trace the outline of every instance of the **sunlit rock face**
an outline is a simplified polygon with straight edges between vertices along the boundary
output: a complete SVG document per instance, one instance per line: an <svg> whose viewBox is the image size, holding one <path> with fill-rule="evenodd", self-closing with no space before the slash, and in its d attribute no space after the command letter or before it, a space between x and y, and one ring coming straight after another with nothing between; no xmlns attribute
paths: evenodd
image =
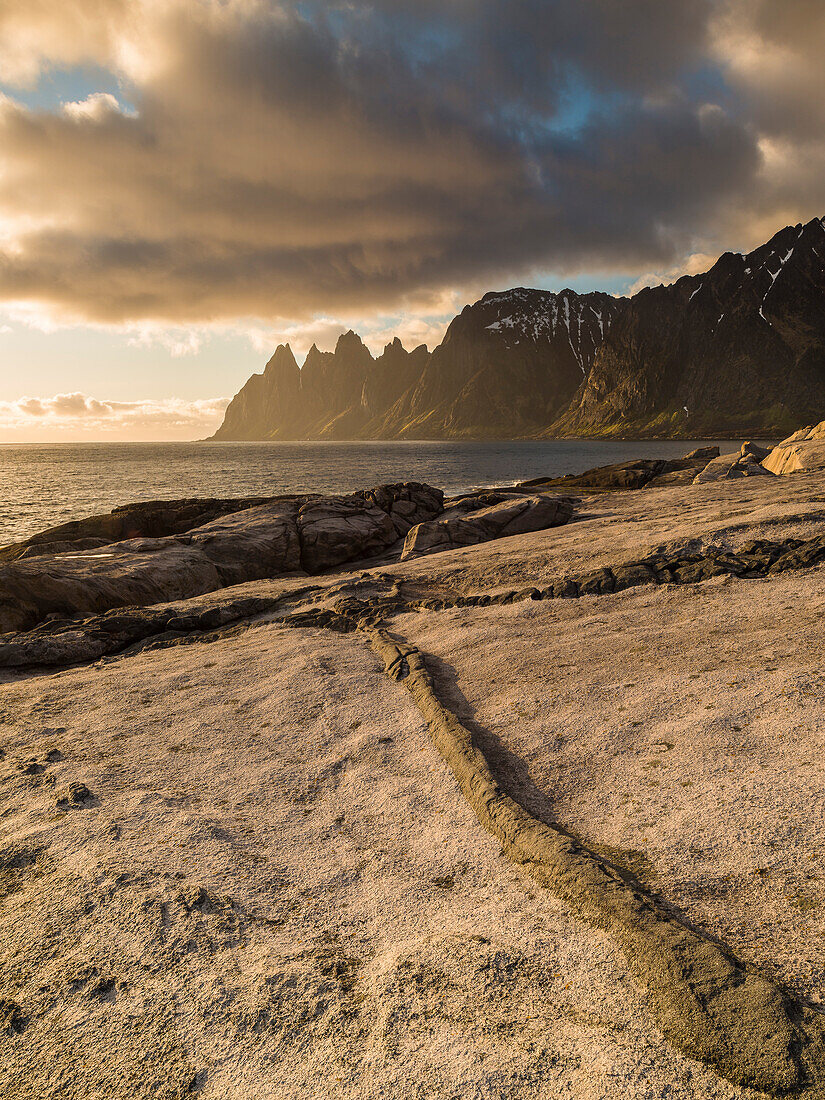
<svg viewBox="0 0 825 1100"><path fill-rule="evenodd" d="M409 353L396 337L375 360L355 332L342 334L334 352L322 352L313 346L300 370L288 346L279 346L262 375L254 375L232 401L215 439L475 438L534 435L542 431L572 398L590 371L596 350L626 301L601 293L581 295L569 290L556 293L518 288L501 293L490 293L458 315L449 326L444 341L431 355L423 344Z"/></svg>
<svg viewBox="0 0 825 1100"><path fill-rule="evenodd" d="M262 374L252 376L229 405L223 422L214 439L225 440L369 438L392 405L419 378L429 353L424 345L408 353L397 338L387 345L381 355L374 358L357 334L351 331L341 335L333 352L322 352L314 344L307 354L303 367L299 368L289 345L279 345Z"/></svg>

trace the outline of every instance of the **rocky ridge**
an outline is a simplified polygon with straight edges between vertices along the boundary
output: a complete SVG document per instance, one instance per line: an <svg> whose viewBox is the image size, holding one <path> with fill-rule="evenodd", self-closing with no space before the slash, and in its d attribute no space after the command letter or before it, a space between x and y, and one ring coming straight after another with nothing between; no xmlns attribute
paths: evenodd
<svg viewBox="0 0 825 1100"><path fill-rule="evenodd" d="M187 598L236 584L295 572L316 573L354 559L374 556L404 538L412 527L441 513L444 493L427 485L412 482L381 486L342 497L285 496L257 506L243 508L180 533L157 538L139 537L100 546L18 558L0 566L0 633L28 629L48 618L52 620L131 606L143 606Z"/></svg>
<svg viewBox="0 0 825 1100"><path fill-rule="evenodd" d="M443 341L431 354L423 345L408 353L396 337L375 360L354 332L342 335L333 352L321 352L313 344L300 370L288 345L279 345L262 375L253 375L230 404L214 439L352 439L512 437L537 434L567 405L590 370L596 350L626 302L600 292L581 295L571 290L553 292L517 288L488 294L473 305L469 305L450 323Z"/></svg>
<svg viewBox="0 0 825 1100"><path fill-rule="evenodd" d="M725 253L708 272L642 291L629 299L599 293L553 292L521 288L489 293L454 317L441 344L431 354L423 345L408 353L396 338L376 360L353 331L342 335L333 353L311 348L300 370L289 346L279 346L262 375L254 375L232 401L214 439L385 439L613 437L685 438L786 435L797 423L819 421L825 408L825 219L816 218L804 225L788 226L750 254Z"/></svg>

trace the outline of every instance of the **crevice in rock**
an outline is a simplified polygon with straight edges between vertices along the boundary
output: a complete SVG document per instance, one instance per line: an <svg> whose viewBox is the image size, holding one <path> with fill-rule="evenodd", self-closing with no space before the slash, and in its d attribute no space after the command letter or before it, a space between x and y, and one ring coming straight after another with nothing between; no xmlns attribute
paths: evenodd
<svg viewBox="0 0 825 1100"><path fill-rule="evenodd" d="M770 979L739 961L724 944L691 927L631 874L619 868L554 823L532 813L511 795L512 784L502 784L472 728L441 702L426 656L411 644L385 631L344 618L337 626L330 620L323 625L347 633L357 628L366 634L387 675L406 686L426 722L431 739L482 826L501 843L503 852L570 907L576 915L611 935L623 951L635 981L645 990L651 1011L666 1038L685 1054L705 1062L733 1083L774 1095L825 1096L825 1019ZM291 626L305 625L293 618Z"/></svg>
<svg viewBox="0 0 825 1100"><path fill-rule="evenodd" d="M205 608L120 608L92 618L48 620L33 629L0 639L0 668L25 669L86 663L105 657L201 640L216 640L255 617L277 614L309 597L330 598L343 591L365 587L372 590L367 596L345 595L330 604L294 611L277 620L292 625L324 627L347 633L364 626L377 626L398 614L503 605L529 600L574 599L590 595L607 595L643 585L693 584L721 576L748 579L773 577L787 571L811 568L825 561L825 535L809 539L753 540L732 551L711 546L691 554L683 551L659 553L574 576L565 576L544 587L526 587L492 593L453 595L442 591L428 597L425 586L415 585L420 591L412 599L403 592L408 583L386 573L326 591L314 584L277 597L244 597Z"/></svg>

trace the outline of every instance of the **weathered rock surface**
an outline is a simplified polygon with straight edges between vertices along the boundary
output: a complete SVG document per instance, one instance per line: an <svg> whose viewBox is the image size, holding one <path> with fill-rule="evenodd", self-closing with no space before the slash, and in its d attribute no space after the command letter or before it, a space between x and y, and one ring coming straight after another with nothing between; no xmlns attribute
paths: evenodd
<svg viewBox="0 0 825 1100"><path fill-rule="evenodd" d="M719 480L755 476L771 476L772 472L761 463L759 456L768 454L767 449L759 447L752 443L748 442L743 444L739 452L722 455L712 461L699 472L693 480L698 484Z"/></svg>
<svg viewBox="0 0 825 1100"><path fill-rule="evenodd" d="M316 573L346 561L373 556L386 550L407 533L412 526L439 514L443 507L443 493L421 483L398 483L347 496L324 498L305 504L298 513L297 524L301 545L301 563L306 572Z"/></svg>
<svg viewBox="0 0 825 1100"><path fill-rule="evenodd" d="M762 461L763 466L772 473L779 475L803 471L811 471L825 468L825 420L815 426L802 428L778 444Z"/></svg>
<svg viewBox="0 0 825 1100"><path fill-rule="evenodd" d="M152 604L189 597L222 587L221 576L214 563L198 548L181 544L174 537L170 539L134 539L98 550L28 559L0 567L0 633L28 629L50 615L69 617L102 612L114 607Z"/></svg>
<svg viewBox="0 0 825 1100"><path fill-rule="evenodd" d="M388 549L414 524L439 514L444 500L440 491L418 483L401 483L338 498L285 497L211 521L185 533L161 538L138 538L110 544L102 548L19 559L0 567L0 633L29 629L50 615L69 617L101 613L117 607L142 606L189 598L218 588L299 570L314 572Z"/></svg>
<svg viewBox="0 0 825 1100"><path fill-rule="evenodd" d="M11 669L26 667L57 667L86 663L130 649L144 648L147 642L169 645L194 636L207 635L242 619L248 620L272 610L278 603L278 599L259 596L239 596L209 607L191 600L177 606L115 609L102 615L75 619L51 619L28 631L0 636L0 668Z"/></svg>
<svg viewBox="0 0 825 1100"><path fill-rule="evenodd" d="M418 556L477 544L503 537L549 528L567 523L573 515L574 503L571 498L541 495L535 495L512 499L467 513L460 509L455 509L440 519L419 524L408 533L402 555L402 562Z"/></svg>
<svg viewBox="0 0 825 1100"><path fill-rule="evenodd" d="M179 536L177 542L191 540L190 546L199 550L218 570L223 586L269 577L302 569L301 546L296 520L302 507L307 507L307 497L286 498L217 519L198 528L189 535Z"/></svg>
<svg viewBox="0 0 825 1100"><path fill-rule="evenodd" d="M120 506L105 514L96 515L65 523L38 533L27 540L0 548L0 560L5 560L93 548L105 544L143 537L155 538L179 534L201 526L219 517L271 502L274 497L252 497L248 498L204 498L139 502Z"/></svg>

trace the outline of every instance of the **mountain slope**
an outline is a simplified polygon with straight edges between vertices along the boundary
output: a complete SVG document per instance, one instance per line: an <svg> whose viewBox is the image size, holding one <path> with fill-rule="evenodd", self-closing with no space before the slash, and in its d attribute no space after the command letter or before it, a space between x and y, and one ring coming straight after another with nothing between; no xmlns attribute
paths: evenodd
<svg viewBox="0 0 825 1100"><path fill-rule="evenodd" d="M639 292L607 335L585 383L570 408L548 427L547 435L710 436L716 434L785 434L800 424L821 419L825 404L825 228L820 218L782 230L767 243L745 256L726 252L708 273Z"/></svg>
<svg viewBox="0 0 825 1100"><path fill-rule="evenodd" d="M441 345L432 353L416 385L391 409L377 433L381 438L507 437L537 434L569 402L589 372L597 348L626 302L603 293L581 295L569 290L558 293L517 288L503 293L489 293L472 306L467 306L451 323Z"/></svg>
<svg viewBox="0 0 825 1100"><path fill-rule="evenodd" d="M442 343L431 354L422 346L408 353L396 338L376 360L353 331L341 336L333 353L312 348L300 370L288 346L279 346L262 375L253 375L231 403L215 439L321 439L611 437L785 436L801 423L817 423L825 416L825 218L786 228L748 255L725 253L707 273L639 292L631 299L520 288L488 294L453 318Z"/></svg>
<svg viewBox="0 0 825 1100"><path fill-rule="evenodd" d="M419 376L428 356L427 350L423 345L409 354L397 339L386 346L382 355L374 359L357 334L351 331L339 338L334 352L320 352L314 344L307 355L303 368L299 368L289 345L279 345L262 374L252 375L228 406L223 423L214 436L214 440L319 439L367 438L376 421Z"/></svg>

